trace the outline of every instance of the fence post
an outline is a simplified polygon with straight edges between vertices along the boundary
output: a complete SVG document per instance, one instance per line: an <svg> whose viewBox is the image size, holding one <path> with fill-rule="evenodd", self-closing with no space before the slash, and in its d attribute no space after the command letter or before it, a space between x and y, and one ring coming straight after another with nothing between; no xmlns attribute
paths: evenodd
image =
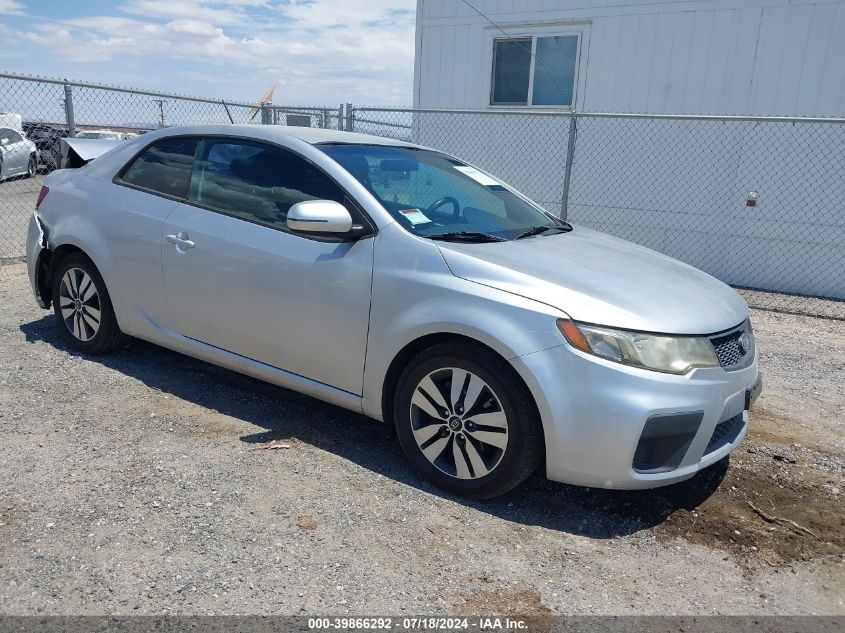
<svg viewBox="0 0 845 633"><path fill-rule="evenodd" d="M230 121L230 124L234 124L234 120L228 106L224 100L220 100Z"/></svg>
<svg viewBox="0 0 845 633"><path fill-rule="evenodd" d="M345 129L350 132L354 131L354 111L352 103L346 102L346 122Z"/></svg>
<svg viewBox="0 0 845 633"><path fill-rule="evenodd" d="M64 101L66 122L69 137L76 137L75 118L73 105L72 86L65 79L64 88L65 97Z"/></svg>
<svg viewBox="0 0 845 633"><path fill-rule="evenodd" d="M329 111L325 109L323 109L321 115L322 113L322 123L321 127L327 129L329 128Z"/></svg>
<svg viewBox="0 0 845 633"><path fill-rule="evenodd" d="M344 128L343 124L344 120L344 105L340 104L337 115L338 116L337 121L337 130L342 132Z"/></svg>
<svg viewBox="0 0 845 633"><path fill-rule="evenodd" d="M568 212L568 202L572 167L574 156L577 129L576 114L573 110L570 116L570 120L564 180L561 202L561 220L567 220Z"/></svg>
<svg viewBox="0 0 845 633"><path fill-rule="evenodd" d="M262 125L268 125L272 124L272 112L270 108L266 102L262 102L260 107L261 109L261 121Z"/></svg>

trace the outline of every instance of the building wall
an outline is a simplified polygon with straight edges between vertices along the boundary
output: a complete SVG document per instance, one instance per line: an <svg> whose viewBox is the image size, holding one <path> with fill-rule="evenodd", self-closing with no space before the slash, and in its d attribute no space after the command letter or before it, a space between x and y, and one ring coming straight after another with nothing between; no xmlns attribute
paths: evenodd
<svg viewBox="0 0 845 633"><path fill-rule="evenodd" d="M606 120L579 117L567 216L571 221L605 231L681 259L734 285L845 299L845 125L624 119ZM583 38L574 107L581 112L845 116L845 0L681 0L661 2L634 0L470 0L510 34L523 34L558 27L580 30ZM493 38L502 34L459 0L418 0L415 105L420 108L481 109L489 114L415 113L413 140L454 154L489 170L555 213L561 213L570 117L533 114L508 114L489 106ZM745 205L746 193L756 191L761 203L751 209Z"/></svg>
<svg viewBox="0 0 845 633"><path fill-rule="evenodd" d="M643 0L471 0L473 4L507 32L521 33L557 27L583 30L575 109L582 111L642 112L684 114L726 114L842 116L845 109L845 0L678 0L658 2ZM503 35L460 0L419 0L414 100L416 107L489 108L492 39Z"/></svg>

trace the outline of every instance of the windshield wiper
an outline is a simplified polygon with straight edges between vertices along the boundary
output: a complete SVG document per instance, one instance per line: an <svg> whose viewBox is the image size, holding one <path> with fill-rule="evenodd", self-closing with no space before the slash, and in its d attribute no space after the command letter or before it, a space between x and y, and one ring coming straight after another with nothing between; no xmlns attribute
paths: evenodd
<svg viewBox="0 0 845 633"><path fill-rule="evenodd" d="M557 226L541 225L533 227L518 235L515 239L520 239L542 234L550 231L563 232L568 232L572 230L572 226L564 222Z"/></svg>
<svg viewBox="0 0 845 633"><path fill-rule="evenodd" d="M459 231L457 232L450 232L426 236L430 239L435 240L463 242L493 242L506 241L502 237L482 232Z"/></svg>

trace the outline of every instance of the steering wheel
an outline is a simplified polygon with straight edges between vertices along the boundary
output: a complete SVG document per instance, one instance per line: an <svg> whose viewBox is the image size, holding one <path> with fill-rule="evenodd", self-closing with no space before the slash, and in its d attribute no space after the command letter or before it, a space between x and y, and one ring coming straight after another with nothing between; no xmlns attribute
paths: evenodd
<svg viewBox="0 0 845 633"><path fill-rule="evenodd" d="M450 196L444 196L436 201L426 209L426 214L432 213L445 204L450 203L453 207L453 215L454 219L459 219L461 209L459 201L455 198Z"/></svg>

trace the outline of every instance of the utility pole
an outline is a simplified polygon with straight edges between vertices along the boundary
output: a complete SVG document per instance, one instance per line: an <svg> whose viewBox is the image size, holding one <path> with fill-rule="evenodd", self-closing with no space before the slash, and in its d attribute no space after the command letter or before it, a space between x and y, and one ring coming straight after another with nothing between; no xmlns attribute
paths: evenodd
<svg viewBox="0 0 845 633"><path fill-rule="evenodd" d="M160 115L160 128L165 128L165 119L164 110L163 106L167 101L163 99L154 99L153 101L159 105Z"/></svg>

